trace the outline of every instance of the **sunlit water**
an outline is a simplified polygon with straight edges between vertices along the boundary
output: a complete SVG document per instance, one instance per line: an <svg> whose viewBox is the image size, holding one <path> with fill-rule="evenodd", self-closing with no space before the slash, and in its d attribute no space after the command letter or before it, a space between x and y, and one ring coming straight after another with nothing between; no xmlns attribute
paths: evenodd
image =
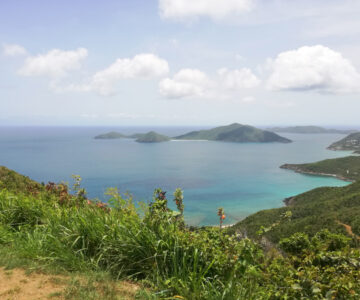
<svg viewBox="0 0 360 300"><path fill-rule="evenodd" d="M41 182L54 181L71 181L71 174L80 174L83 179L83 184L89 196L105 199L104 193L107 187L118 187L122 192L130 191L136 201L150 201L154 188L161 187L168 192L168 198L172 199L171 195L175 188L180 187L184 190L184 198L186 220L188 224L195 225L217 224L218 218L216 214L217 207L224 207L227 215L226 223L233 223L258 210L283 206L283 199L320 186L342 186L348 183L333 178L301 175L278 167L285 163L302 163L343 156L349 154L345 152L337 152L326 150L327 145L345 136L333 134L281 134L295 142L288 144L273 143L267 144L247 144L201 141L173 141L164 143L146 144L137 143L130 139L110 140L94 140L93 136L115 129L111 128L0 128L0 164L6 166ZM154 128L162 134L175 135L192 130L188 128ZM146 132L149 128L114 128L125 133Z"/></svg>

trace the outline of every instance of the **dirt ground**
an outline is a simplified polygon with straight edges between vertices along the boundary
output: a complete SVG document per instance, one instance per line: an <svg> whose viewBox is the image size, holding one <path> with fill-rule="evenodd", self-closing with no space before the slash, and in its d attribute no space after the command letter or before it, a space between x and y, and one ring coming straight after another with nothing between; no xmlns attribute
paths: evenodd
<svg viewBox="0 0 360 300"><path fill-rule="evenodd" d="M68 287L70 278L63 276L42 274L33 272L28 274L23 270L19 269L5 270L4 268L0 268L0 300L35 300L52 299L56 300L60 299L64 299L64 290ZM126 282L122 282L116 285L116 291L117 297L114 299L134 299L137 291L139 287L134 284Z"/></svg>

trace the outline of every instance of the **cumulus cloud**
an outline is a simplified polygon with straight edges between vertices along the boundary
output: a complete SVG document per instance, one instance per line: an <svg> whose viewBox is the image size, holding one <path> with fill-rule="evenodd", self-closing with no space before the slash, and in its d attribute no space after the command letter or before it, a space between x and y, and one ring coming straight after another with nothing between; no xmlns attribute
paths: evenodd
<svg viewBox="0 0 360 300"><path fill-rule="evenodd" d="M220 94L222 98L227 93L231 91L254 88L260 84L260 80L252 73L250 69L229 70L224 68L217 71L217 77L211 78L205 73L197 69L182 69L171 78L166 78L160 81L159 86L159 90L160 94L167 98L183 98L187 97L208 98L219 97Z"/></svg>
<svg viewBox="0 0 360 300"><path fill-rule="evenodd" d="M149 79L164 76L169 72L169 66L167 61L153 54L139 54L132 58L126 58L118 59L111 65L107 68L96 73L93 77L90 84L90 89L96 90L98 92L103 95L112 95L115 91L115 87L117 82L123 79Z"/></svg>
<svg viewBox="0 0 360 300"><path fill-rule="evenodd" d="M213 19L222 19L227 17L231 15L237 15L246 12L251 11L254 5L254 0L193 0L159 0L159 8L161 16L165 18L174 19L191 19L204 16L209 17Z"/></svg>
<svg viewBox="0 0 360 300"><path fill-rule="evenodd" d="M268 63L271 73L267 83L267 87L272 90L278 90L313 91L329 93L344 93L359 92L360 75L350 61L343 57L340 53L321 45L314 46L305 46L295 50L280 53L275 60L270 60Z"/></svg>
<svg viewBox="0 0 360 300"><path fill-rule="evenodd" d="M17 56L26 55L27 53L26 49L23 47L19 45L15 44L3 44L3 54L6 56Z"/></svg>
<svg viewBox="0 0 360 300"><path fill-rule="evenodd" d="M211 86L212 84L210 80L205 73L199 70L195 69L181 69L178 73L174 75L173 79L167 78L163 79L159 84L159 88L160 94L167 98L181 98L185 97L194 96L200 97L205 96L206 92L206 88Z"/></svg>
<svg viewBox="0 0 360 300"><path fill-rule="evenodd" d="M59 78L65 76L70 71L79 69L81 66L81 61L87 57L88 53L87 49L83 48L79 48L71 51L66 51L58 49L54 49L45 54L41 54L36 56L31 56L27 57L23 66L19 71L19 74L25 76L45 76L53 78Z"/></svg>
<svg viewBox="0 0 360 300"><path fill-rule="evenodd" d="M222 83L226 88L233 89L252 88L256 87L260 84L260 80L254 75L250 69L246 68L241 69L237 70L229 70L225 68L223 68L217 71L222 81Z"/></svg>

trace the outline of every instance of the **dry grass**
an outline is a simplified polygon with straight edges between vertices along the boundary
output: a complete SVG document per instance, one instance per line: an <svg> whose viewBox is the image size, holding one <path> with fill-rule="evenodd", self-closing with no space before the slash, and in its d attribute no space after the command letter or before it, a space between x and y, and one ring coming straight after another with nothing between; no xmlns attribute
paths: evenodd
<svg viewBox="0 0 360 300"><path fill-rule="evenodd" d="M91 280L85 277L72 277L60 275L52 275L33 272L28 274L27 272L21 269L17 269L7 270L0 267L0 299L5 300L20 300L67 299L121 299L128 300L135 299L135 296L139 289L138 285L128 282L119 282L100 280L102 281Z"/></svg>

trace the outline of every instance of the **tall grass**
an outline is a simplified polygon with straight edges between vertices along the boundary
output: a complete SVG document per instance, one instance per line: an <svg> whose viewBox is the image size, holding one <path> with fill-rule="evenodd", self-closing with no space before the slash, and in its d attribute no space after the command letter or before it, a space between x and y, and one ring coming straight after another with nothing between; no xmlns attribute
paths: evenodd
<svg viewBox="0 0 360 300"><path fill-rule="evenodd" d="M360 275L358 253L350 249L338 254L338 261L355 263L345 270L351 274L338 272L339 278L330 281L323 269L327 262L320 266L316 265L324 255L320 247L321 241L307 241L308 248L317 247L315 251L307 253L297 237L287 240L285 245L291 250L295 247L303 259L297 260L282 258L272 261L267 258L259 245L247 239L241 239L235 235L230 236L218 228L207 228L191 230L184 225L182 213L182 196L178 189L175 194L175 201L179 209L178 214L168 209L165 193L160 190L155 191L153 202L149 205L142 205L142 211L136 209L130 197L122 197L113 189L110 201L113 207L109 209L105 204L87 201L82 190L72 196L65 193L63 188L59 189L52 187L34 194L15 193L4 190L0 191L0 246L12 248L18 256L69 271L107 271L115 279L127 278L144 281L152 292L143 291L139 297L146 299L187 299L191 300L210 299L230 300L241 299L291 299L311 297L320 289L321 295L325 295L338 282L355 282ZM347 248L347 241L336 236L324 235L329 239L345 241L335 251ZM311 284L298 274L298 268L304 269L313 280ZM331 265L336 271L337 266Z"/></svg>

